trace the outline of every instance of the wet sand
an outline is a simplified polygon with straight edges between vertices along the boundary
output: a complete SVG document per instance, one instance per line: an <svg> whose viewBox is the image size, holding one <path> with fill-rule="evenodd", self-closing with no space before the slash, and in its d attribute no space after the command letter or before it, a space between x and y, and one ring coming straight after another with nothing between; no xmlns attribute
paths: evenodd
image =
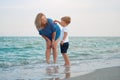
<svg viewBox="0 0 120 80"><path fill-rule="evenodd" d="M95 70L95 71L84 75L71 78L69 79L72 80L120 80L120 66L118 67L112 67L106 68Z"/></svg>

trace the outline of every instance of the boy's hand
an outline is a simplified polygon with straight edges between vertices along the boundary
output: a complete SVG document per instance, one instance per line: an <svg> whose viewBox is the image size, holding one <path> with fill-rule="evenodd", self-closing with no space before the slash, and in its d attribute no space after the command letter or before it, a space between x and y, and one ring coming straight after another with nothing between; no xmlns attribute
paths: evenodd
<svg viewBox="0 0 120 80"><path fill-rule="evenodd" d="M54 20L54 23L59 23L59 21L58 20Z"/></svg>
<svg viewBox="0 0 120 80"><path fill-rule="evenodd" d="M63 45L64 41L61 41L60 44Z"/></svg>
<svg viewBox="0 0 120 80"><path fill-rule="evenodd" d="M62 24L60 21L56 20L54 20L54 23L59 23L61 26Z"/></svg>
<svg viewBox="0 0 120 80"><path fill-rule="evenodd" d="M58 20L54 20L54 23L58 22L56 21Z"/></svg>

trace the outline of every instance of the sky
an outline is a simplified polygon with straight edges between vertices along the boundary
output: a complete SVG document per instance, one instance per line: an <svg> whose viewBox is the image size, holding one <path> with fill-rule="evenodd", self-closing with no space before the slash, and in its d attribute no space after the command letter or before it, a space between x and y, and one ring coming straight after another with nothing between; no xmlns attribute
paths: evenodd
<svg viewBox="0 0 120 80"><path fill-rule="evenodd" d="M39 36L38 32L35 27L34 22L36 15L41 12L45 14L47 18L52 18L53 20L58 19L56 20L60 20L61 17L66 16L70 16L71 18L71 22L68 27L69 27L69 35L72 36L120 36L120 0L0 0L0 36Z"/></svg>

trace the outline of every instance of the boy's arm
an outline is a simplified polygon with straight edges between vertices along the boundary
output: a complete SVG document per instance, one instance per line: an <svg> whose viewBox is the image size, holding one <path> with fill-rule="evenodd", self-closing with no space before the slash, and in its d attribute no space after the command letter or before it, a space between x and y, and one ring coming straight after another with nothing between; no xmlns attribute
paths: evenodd
<svg viewBox="0 0 120 80"><path fill-rule="evenodd" d="M61 26L61 22L57 20L54 20L55 23L59 23Z"/></svg>
<svg viewBox="0 0 120 80"><path fill-rule="evenodd" d="M63 44L68 34L67 32L64 32L63 41L62 39L61 44Z"/></svg>

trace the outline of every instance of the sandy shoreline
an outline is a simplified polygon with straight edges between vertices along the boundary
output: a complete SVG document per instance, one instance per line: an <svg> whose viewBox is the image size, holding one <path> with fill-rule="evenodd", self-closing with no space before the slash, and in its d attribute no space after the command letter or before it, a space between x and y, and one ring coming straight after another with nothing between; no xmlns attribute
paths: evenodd
<svg viewBox="0 0 120 80"><path fill-rule="evenodd" d="M95 70L94 72L89 73L85 75L74 77L69 79L72 80L120 80L120 66L118 67L112 67Z"/></svg>

